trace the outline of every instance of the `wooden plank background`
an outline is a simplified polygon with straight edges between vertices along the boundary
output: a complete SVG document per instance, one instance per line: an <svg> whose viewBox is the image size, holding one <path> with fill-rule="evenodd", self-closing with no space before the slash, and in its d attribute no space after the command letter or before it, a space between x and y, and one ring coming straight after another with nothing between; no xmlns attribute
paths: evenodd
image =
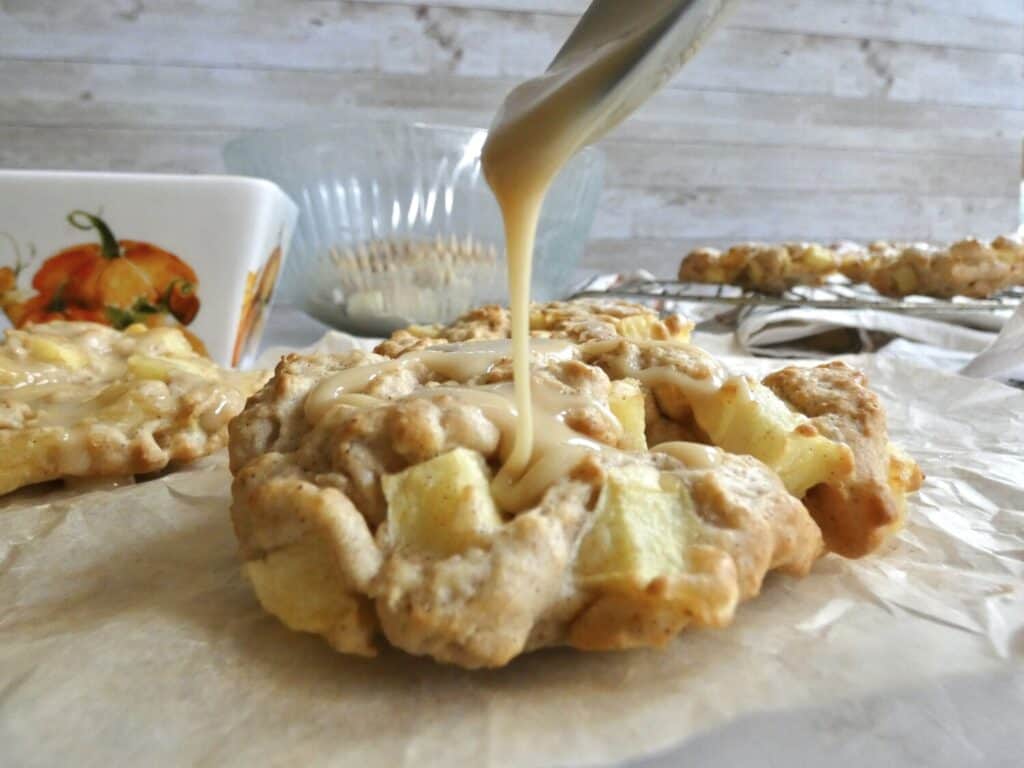
<svg viewBox="0 0 1024 768"><path fill-rule="evenodd" d="M742 239L944 239L1016 228L1024 119L1024 2L1020 0L740 0L737 10L708 46L669 87L603 143L609 159L606 187L587 256L590 266L643 265L668 274L683 251L696 244L722 244ZM586 4L585 0L358 0L0 0L0 167L215 172L221 170L220 147L231 135L248 128L366 115L486 125L502 96L517 80L542 70Z"/></svg>

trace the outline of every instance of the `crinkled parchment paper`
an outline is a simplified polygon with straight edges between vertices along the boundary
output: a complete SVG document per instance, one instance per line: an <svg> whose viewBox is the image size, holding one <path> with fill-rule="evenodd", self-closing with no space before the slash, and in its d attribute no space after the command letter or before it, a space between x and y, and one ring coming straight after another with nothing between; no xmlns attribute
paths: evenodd
<svg viewBox="0 0 1024 768"><path fill-rule="evenodd" d="M803 580L772 576L760 597L742 607L732 628L689 632L663 650L591 655L561 649L529 655L496 672L467 672L387 651L374 661L342 657L315 638L289 632L260 610L240 573L228 515L229 479L222 456L160 479L109 491L19 495L0 504L0 757L2 765L243 765L450 766L606 764L668 748L694 736L697 745L715 728L795 711L821 712L841 701L900 700L902 690L951 690L956 680L1018 679L1024 646L1024 394L995 383L960 378L889 359L866 362L873 384L886 399L893 435L918 457L929 477L910 510L910 524L888 550L857 563L828 556ZM970 757L985 763L960 712L948 697L915 715ZM1020 709L1008 709L1000 726L1008 739L1020 739ZM868 707L849 729L895 728L892 722L873 722ZM914 708L905 705L896 712L913 724Z"/></svg>

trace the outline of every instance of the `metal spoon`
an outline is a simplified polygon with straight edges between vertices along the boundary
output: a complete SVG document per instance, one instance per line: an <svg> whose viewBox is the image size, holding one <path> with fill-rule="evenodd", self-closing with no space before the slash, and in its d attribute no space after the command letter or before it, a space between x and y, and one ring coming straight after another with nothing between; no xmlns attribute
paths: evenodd
<svg viewBox="0 0 1024 768"><path fill-rule="evenodd" d="M542 121L547 129L573 135L570 154L606 134L670 79L693 54L724 15L723 11L734 0L594 0L543 75L523 83L510 92L491 125L491 135L500 134L516 123ZM555 114L566 118L552 120Z"/></svg>

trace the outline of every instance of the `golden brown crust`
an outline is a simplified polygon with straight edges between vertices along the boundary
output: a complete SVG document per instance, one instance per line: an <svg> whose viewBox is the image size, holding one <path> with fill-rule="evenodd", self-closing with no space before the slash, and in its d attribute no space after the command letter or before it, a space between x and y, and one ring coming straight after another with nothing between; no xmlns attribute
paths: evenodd
<svg viewBox="0 0 1024 768"><path fill-rule="evenodd" d="M795 409L809 417L822 434L851 448L856 463L851 478L811 488L804 500L821 529L830 550L848 557L860 557L876 549L892 531L902 525L904 513L904 494L917 490L923 478L913 460L901 455L894 459L888 437L884 411L876 394L869 389L865 375L844 363L838 361L814 367L789 367L765 377L764 383Z"/></svg>
<svg viewBox="0 0 1024 768"><path fill-rule="evenodd" d="M374 363L384 359L370 353L356 350L342 355L316 356L289 354L280 359L273 375L259 391L250 398L244 410L229 425L231 436L229 451L232 472L236 471L256 457L266 452L288 452L294 450L306 428L302 407L309 390L320 380L334 372L357 365Z"/></svg>
<svg viewBox="0 0 1024 768"><path fill-rule="evenodd" d="M846 557L860 557L874 550L903 523L905 496L920 487L922 478L915 462L889 443L884 411L877 395L871 391L863 374L844 363L836 362L812 368L789 367L767 377L763 383L790 407L811 420L796 430L820 435L849 449L829 480L810 489L802 498L824 532L827 548ZM684 388L678 376L654 375L642 376L651 395L647 408L648 445L675 439L715 443L707 409L699 405L706 390L726 392L740 381L727 377L720 363L706 353L690 345L656 345L622 339L581 345L582 359L605 370L613 380L643 371L683 373Z"/></svg>
<svg viewBox="0 0 1024 768"><path fill-rule="evenodd" d="M334 612L330 621L311 626L291 616L290 602L300 603L309 597L299 594L274 595L272 590L258 589L257 593L267 610L277 614L292 628L320 633L339 651L363 655L374 655L373 637L376 631L376 623L365 590L380 566L380 557L364 519L346 495L334 487L317 485L281 454L270 453L256 459L236 474L233 486L232 520L244 559L250 564L273 566L275 556L293 551L304 559L321 549L325 552L321 580L312 591L334 593L345 601L343 610ZM299 582L291 592L300 591L309 585ZM275 574L270 573L265 581L273 587ZM346 620L338 622L339 613Z"/></svg>

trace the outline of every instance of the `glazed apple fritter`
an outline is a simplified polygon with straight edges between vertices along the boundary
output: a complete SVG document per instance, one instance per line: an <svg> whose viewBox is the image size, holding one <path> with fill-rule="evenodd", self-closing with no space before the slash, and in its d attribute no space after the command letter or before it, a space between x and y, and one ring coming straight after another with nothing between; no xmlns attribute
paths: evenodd
<svg viewBox="0 0 1024 768"><path fill-rule="evenodd" d="M320 358L289 356L280 363L274 377L232 425L233 517L248 575L264 607L294 629L322 634L338 651L369 655L376 635L409 652L468 667L501 666L524 651L557 643L587 649L661 645L687 625L722 626L730 621L739 602L756 594L766 572L774 567L804 574L822 550L821 534L806 510L769 468L756 459L694 444L670 443L653 453L626 450L625 428L612 409L614 385L602 369L582 363L568 343L565 354L536 360L534 388L554 414L525 483L526 506L502 503L499 468L510 441L511 366L500 353L486 369L459 381L427 359L395 360L360 353Z"/></svg>
<svg viewBox="0 0 1024 768"><path fill-rule="evenodd" d="M834 249L811 243L789 243L778 245L747 243L734 246L723 252L706 248L693 251L684 258L679 268L679 280L688 282L733 284L747 289L777 295L797 285L821 285L829 275L837 273L841 259Z"/></svg>
<svg viewBox="0 0 1024 768"><path fill-rule="evenodd" d="M177 329L134 325L122 331L89 322L54 322L6 332L0 352L0 495L26 485L68 477L121 476L160 470L173 461L185 462L207 454L226 444L228 421L243 409L246 397L264 381L267 375L226 371L194 352L189 340Z"/></svg>
<svg viewBox="0 0 1024 768"><path fill-rule="evenodd" d="M685 627L728 625L740 602L756 595L767 571L778 568L801 576L825 550L856 557L876 548L902 522L904 497L921 483L915 463L889 444L882 409L860 375L841 365L786 369L761 381L729 374L715 358L689 344L629 327L634 339L621 334L620 317L652 317L617 309L592 333L534 319L534 330L554 338L538 338L531 348L536 430L533 459L522 477L508 477L503 467L516 431L505 314L485 308L447 327L400 334L377 349L388 353L285 357L273 377L231 424L232 516L248 576L263 606L292 629L320 634L339 651L372 656L381 637L398 648L468 668L501 666L525 651L556 644L601 651L665 643ZM561 304L561 318L603 313Z"/></svg>

